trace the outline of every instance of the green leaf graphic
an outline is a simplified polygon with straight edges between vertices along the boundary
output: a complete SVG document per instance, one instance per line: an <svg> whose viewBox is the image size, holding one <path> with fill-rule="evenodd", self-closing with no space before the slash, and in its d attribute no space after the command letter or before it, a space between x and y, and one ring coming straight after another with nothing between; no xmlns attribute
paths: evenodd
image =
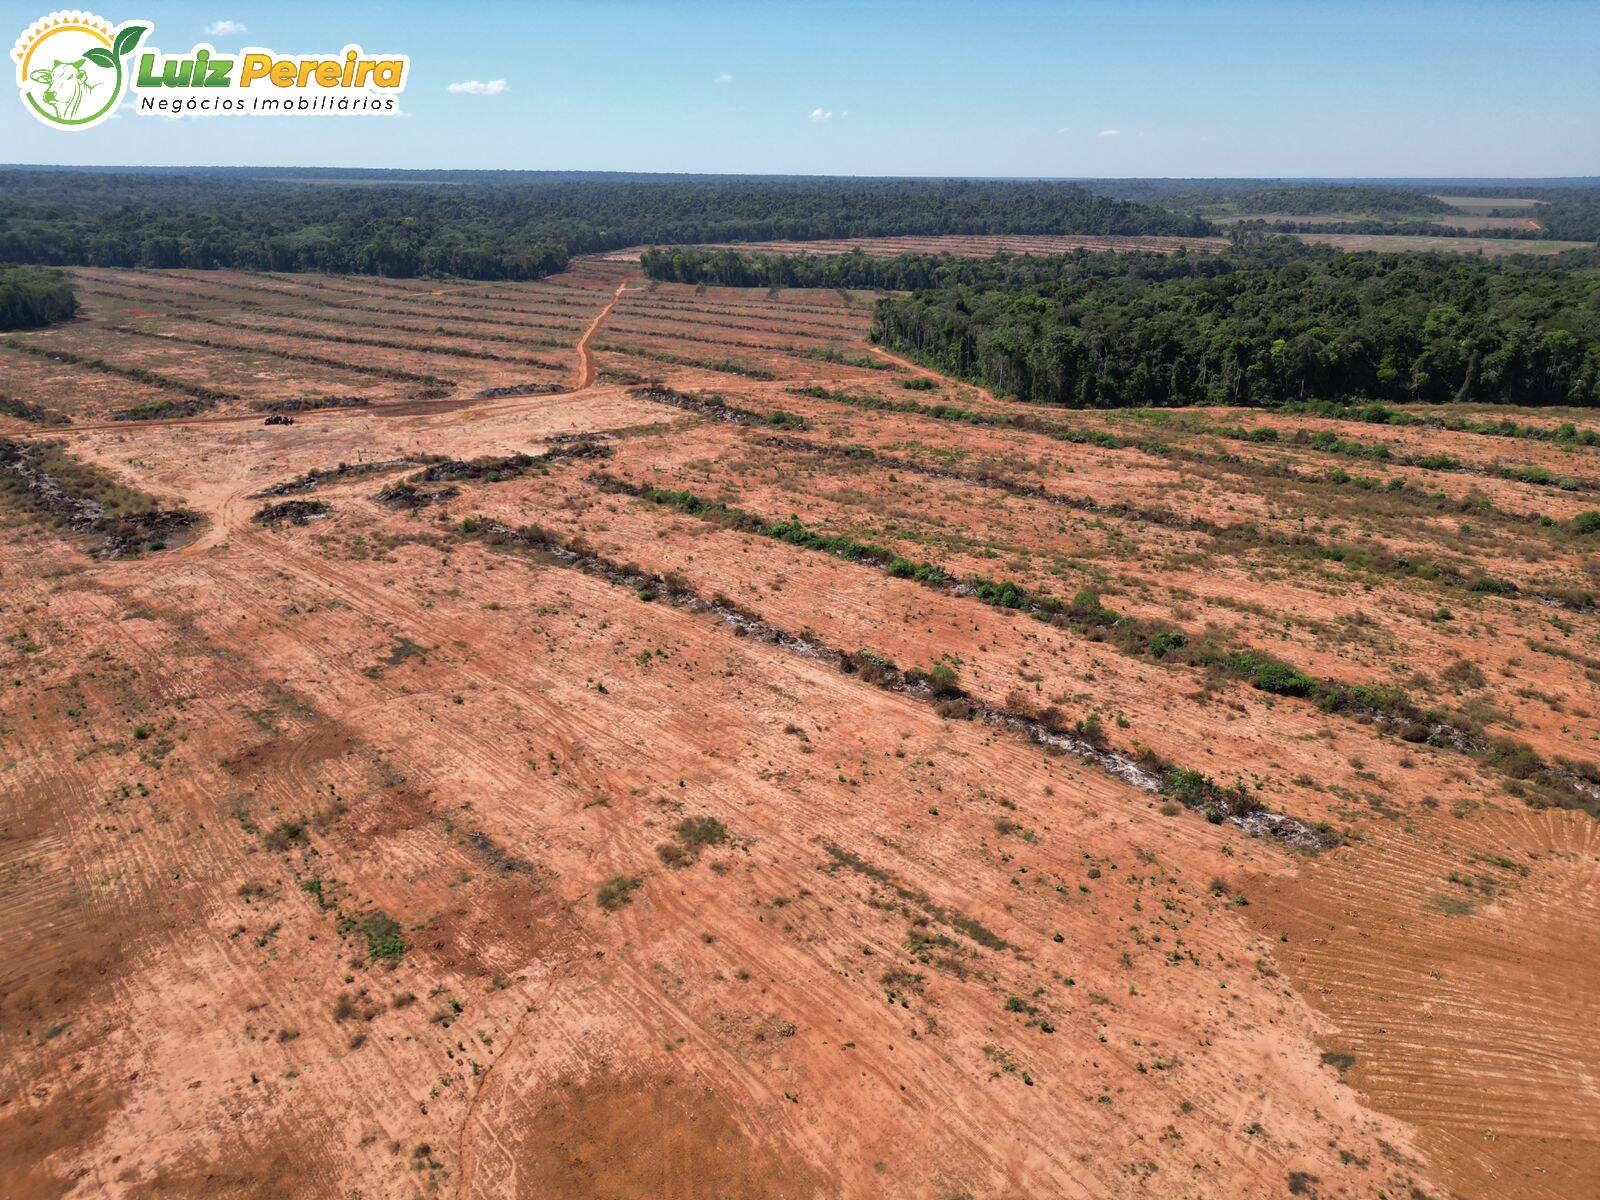
<svg viewBox="0 0 1600 1200"><path fill-rule="evenodd" d="M117 34L114 41L113 52L118 58L123 57L130 53L148 30L149 26L130 25Z"/></svg>
<svg viewBox="0 0 1600 1200"><path fill-rule="evenodd" d="M111 52L102 47L95 47L87 50L84 56L86 60L104 68L111 68L115 66L115 60L112 56Z"/></svg>

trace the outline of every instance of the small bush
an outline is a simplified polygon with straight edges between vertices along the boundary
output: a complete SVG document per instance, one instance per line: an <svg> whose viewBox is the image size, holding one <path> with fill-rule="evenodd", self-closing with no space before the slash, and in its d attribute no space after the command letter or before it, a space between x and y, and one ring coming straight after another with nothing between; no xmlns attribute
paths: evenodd
<svg viewBox="0 0 1600 1200"><path fill-rule="evenodd" d="M1171 629L1165 629L1156 634L1150 641L1148 651L1152 658L1161 659L1171 652L1184 646L1187 640L1186 636L1182 631Z"/></svg>
<svg viewBox="0 0 1600 1200"><path fill-rule="evenodd" d="M701 848L726 842L729 837L728 831L722 822L713 816L687 818L680 821L676 829L677 835L681 842L690 847Z"/></svg>
<svg viewBox="0 0 1600 1200"><path fill-rule="evenodd" d="M1103 605L1097 592L1090 589L1085 589L1078 592L1072 599L1068 606L1068 612L1072 618L1087 624L1108 625L1115 622L1117 614Z"/></svg>
<svg viewBox="0 0 1600 1200"><path fill-rule="evenodd" d="M1254 687L1260 690L1279 695L1302 697L1311 695L1316 686L1315 680L1295 667L1277 660L1264 658L1248 654L1240 654L1235 656L1238 665Z"/></svg>
<svg viewBox="0 0 1600 1200"><path fill-rule="evenodd" d="M382 912L376 912L365 918L360 927L366 940L369 956L374 961L380 960L397 961L404 956L407 946L397 921Z"/></svg>
<svg viewBox="0 0 1600 1200"><path fill-rule="evenodd" d="M596 894L597 905L607 912L613 912L631 903L633 894L643 883L641 877L618 873L602 883Z"/></svg>
<svg viewBox="0 0 1600 1200"><path fill-rule="evenodd" d="M997 607L1017 609L1029 606L1031 597L1025 588L1011 580L995 581L985 580L977 584L976 591L977 598L983 602Z"/></svg>
<svg viewBox="0 0 1600 1200"><path fill-rule="evenodd" d="M664 865L670 868L677 869L683 868L692 864L694 860L694 855L689 849L677 842L665 842L659 844L656 848L658 856Z"/></svg>
<svg viewBox="0 0 1600 1200"><path fill-rule="evenodd" d="M932 665L926 673L926 678L935 696L945 698L960 695L959 677L955 667L947 661L942 660Z"/></svg>
<svg viewBox="0 0 1600 1200"><path fill-rule="evenodd" d="M270 850L284 851L293 846L307 844L304 822L299 821L284 821L264 837L264 841Z"/></svg>
<svg viewBox="0 0 1600 1200"><path fill-rule="evenodd" d="M1354 1066L1356 1060L1354 1055L1348 1052L1334 1051L1328 1051L1321 1054L1321 1061L1326 1065L1334 1067L1341 1075Z"/></svg>

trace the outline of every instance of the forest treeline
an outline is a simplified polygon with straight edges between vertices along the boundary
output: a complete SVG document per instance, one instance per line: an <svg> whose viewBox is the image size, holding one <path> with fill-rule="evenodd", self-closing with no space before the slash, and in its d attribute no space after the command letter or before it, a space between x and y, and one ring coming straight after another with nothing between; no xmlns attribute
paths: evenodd
<svg viewBox="0 0 1600 1200"><path fill-rule="evenodd" d="M1292 215L1318 215L1336 213L1356 213L1385 215L1450 214L1457 210L1434 197L1415 190L1394 187L1326 184L1313 184L1267 188L1241 195L1234 203L1240 212L1250 214L1282 213Z"/></svg>
<svg viewBox="0 0 1600 1200"><path fill-rule="evenodd" d="M912 291L966 284L1008 288L1097 275L1136 275L1149 279L1231 271L1235 266L1209 252L1125 252L1110 254L1081 248L1061 255L1020 255L1004 253L988 257L960 257L949 254L905 253L893 256L872 256L857 250L841 254L747 253L729 248L651 247L641 254L641 265L647 277L661 281L739 287L855 288ZM1301 252L1295 244L1279 242L1279 253L1292 256Z"/></svg>
<svg viewBox="0 0 1600 1200"><path fill-rule="evenodd" d="M741 255L734 251L690 248L652 249L642 256L647 276L668 281L734 286L875 288L913 293L879 302L872 333L879 341L949 373L1028 400L1082 407L1167 406L1211 403L1266 405L1310 399L1594 405L1600 401L1600 285L1593 252L1573 252L1557 262L1491 260L1432 254L1346 254L1278 238L1248 240L1225 253L1106 253L958 258L947 255Z"/></svg>
<svg viewBox="0 0 1600 1200"><path fill-rule="evenodd" d="M876 308L872 336L945 372L1027 400L1081 407L1172 406L1195 404L1267 405L1308 399L1594 405L1600 402L1600 281L1591 270L1430 254L1342 254L1314 246L1292 251L1277 241L1216 256L1191 255L1160 268L1128 255L1105 256L1111 264L1062 263L1053 281L1004 286L963 282L882 300Z"/></svg>
<svg viewBox="0 0 1600 1200"><path fill-rule="evenodd" d="M1506 228L1484 229L1455 226L1418 219L1389 219L1376 217L1333 221L1310 221L1278 217L1273 219L1249 218L1227 226L1231 235L1276 235L1290 233L1302 233L1322 237L1333 234L1352 234L1366 236L1402 236L1435 238L1512 239L1534 242L1552 239L1547 231L1542 229Z"/></svg>
<svg viewBox="0 0 1600 1200"><path fill-rule="evenodd" d="M72 281L61 271L0 265L0 330L13 330L35 328L68 319L76 313L78 305Z"/></svg>
<svg viewBox="0 0 1600 1200"><path fill-rule="evenodd" d="M1317 235L1339 234L1424 236L1431 237L1514 239L1533 242L1550 241L1600 242L1600 205L1588 208L1517 210L1495 210L1497 216L1514 216L1537 222L1537 228L1509 227L1486 229L1450 225L1412 218L1390 219L1376 217L1336 221L1301 221L1279 218L1268 221L1257 217L1242 220L1229 226L1229 232L1250 233L1305 233Z"/></svg>
<svg viewBox="0 0 1600 1200"><path fill-rule="evenodd" d="M1203 235L1215 231L1203 218L1094 194L1074 185L1040 182L749 177L517 175L502 182L497 176L377 177L359 184L342 174L281 178L266 172L121 173L100 171L0 170L0 260L41 264L160 268L226 268L529 280L563 269L571 255L645 243L813 239L918 234L1050 233Z"/></svg>

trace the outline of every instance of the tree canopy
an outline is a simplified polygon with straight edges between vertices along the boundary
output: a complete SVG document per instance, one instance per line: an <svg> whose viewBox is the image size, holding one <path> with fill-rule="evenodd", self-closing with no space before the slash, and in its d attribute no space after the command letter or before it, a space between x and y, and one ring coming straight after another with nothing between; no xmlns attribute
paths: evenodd
<svg viewBox="0 0 1600 1200"><path fill-rule="evenodd" d="M644 243L779 240L952 233L1205 234L1213 231L1202 218L1093 194L1070 184L1040 182L782 177L601 175L473 172L359 173L240 171L144 172L0 170L0 260L45 264L164 268L231 268L362 273L392 276L451 275L488 279L530 279L563 269L570 255Z"/></svg>
<svg viewBox="0 0 1600 1200"><path fill-rule="evenodd" d="M72 281L61 271L0 265L0 330L10 330L34 328L70 318L76 313L78 305Z"/></svg>
<svg viewBox="0 0 1600 1200"><path fill-rule="evenodd" d="M961 283L880 301L872 336L946 371L1027 400L1086 407L1207 404L1264 405L1307 399L1595 405L1600 402L1600 281L1589 269L1428 254L1339 254L1315 247L1293 252L1273 243L1220 256L1152 264L1137 256L1106 256L1094 264L1061 263L1056 280L1019 285Z"/></svg>

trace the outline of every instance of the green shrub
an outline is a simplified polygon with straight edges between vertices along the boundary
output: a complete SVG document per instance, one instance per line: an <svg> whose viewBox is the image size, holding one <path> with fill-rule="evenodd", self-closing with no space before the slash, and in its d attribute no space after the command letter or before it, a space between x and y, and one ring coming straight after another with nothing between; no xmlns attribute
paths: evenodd
<svg viewBox="0 0 1600 1200"><path fill-rule="evenodd" d="M1289 664L1252 653L1246 652L1233 655L1235 664L1255 688L1273 694L1300 697L1310 696L1316 688L1316 680Z"/></svg>
<svg viewBox="0 0 1600 1200"><path fill-rule="evenodd" d="M722 844L728 840L729 832L723 823L715 817L703 816L686 818L679 822L676 829L677 836L685 845L696 848Z"/></svg>
<svg viewBox="0 0 1600 1200"><path fill-rule="evenodd" d="M295 845L303 845L307 842L304 823L300 821L283 821L264 838L268 848L277 851L283 851Z"/></svg>
<svg viewBox="0 0 1600 1200"><path fill-rule="evenodd" d="M1186 644L1187 638L1183 632L1175 629L1163 629L1154 636L1149 642L1148 651L1151 656L1157 659L1161 659L1174 650L1182 647Z"/></svg>
<svg viewBox="0 0 1600 1200"><path fill-rule="evenodd" d="M1164 782L1164 790L1177 801L1189 807L1198 806L1205 798L1209 790L1210 779L1201 772L1187 769L1173 769L1167 773Z"/></svg>
<svg viewBox="0 0 1600 1200"><path fill-rule="evenodd" d="M1117 621L1117 613L1103 605L1097 592L1090 589L1085 589L1078 592L1068 604L1067 610L1071 617L1080 622L1093 625L1108 625Z"/></svg>
<svg viewBox="0 0 1600 1200"><path fill-rule="evenodd" d="M954 696L960 693L958 674L954 666L947 661L942 660L932 665L926 673L926 678L933 691L934 695L944 697Z"/></svg>
<svg viewBox="0 0 1600 1200"><path fill-rule="evenodd" d="M370 958L374 961L380 960L397 961L403 956L407 948L398 922L382 912L375 912L362 921L361 930L366 940Z"/></svg>
<svg viewBox="0 0 1600 1200"><path fill-rule="evenodd" d="M611 877L602 883L596 894L596 900L599 907L608 912L613 912L632 902L632 893L641 886L643 881L640 877L626 874L619 874Z"/></svg>
<svg viewBox="0 0 1600 1200"><path fill-rule="evenodd" d="M1007 580L997 582L985 580L977 584L976 595L982 602L999 607L1016 609L1029 606L1030 596L1026 589L1013 581Z"/></svg>
<svg viewBox="0 0 1600 1200"><path fill-rule="evenodd" d="M665 842L659 844L656 849L658 856L664 865L670 868L676 869L689 866L694 860L694 856L689 849L677 842Z"/></svg>

